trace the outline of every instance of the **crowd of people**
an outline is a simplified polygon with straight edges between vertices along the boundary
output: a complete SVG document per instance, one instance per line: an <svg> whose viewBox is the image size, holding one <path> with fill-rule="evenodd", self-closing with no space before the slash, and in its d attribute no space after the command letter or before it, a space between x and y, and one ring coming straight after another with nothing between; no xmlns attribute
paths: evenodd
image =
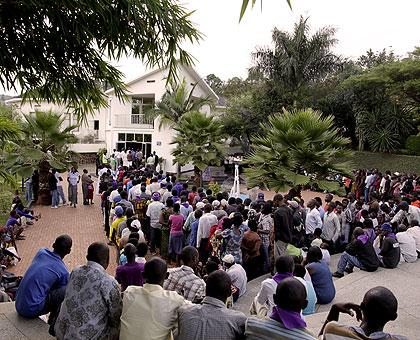
<svg viewBox="0 0 420 340"><path fill-rule="evenodd" d="M420 182L413 176L387 173L383 176L374 168L365 175L363 191L359 184L361 171L356 172L355 181L344 181L347 197L336 201L330 193L322 200L319 196L304 203L299 189L292 189L286 195L278 194L268 201L260 191L255 199L230 197L226 192L213 193L210 189L198 188L160 171L150 162L139 166L102 164L98 168L98 192L101 196L104 231L109 244L94 242L87 251L87 264L77 268L69 275L62 260L70 251L72 241L66 234L57 238L52 251L44 248L39 251L24 277L17 295L16 308L21 316L32 317L50 312L50 332L60 339L166 339L173 335L178 339L315 339L306 329L305 316L315 312L316 304L329 304L336 298L333 277L341 277L357 268L367 271L376 271L379 267L394 268L401 262L415 262L420 254ZM327 339L365 339L404 338L383 333L384 324L397 318L397 301L392 292L382 286L368 290L361 305L349 303L333 305L321 333ZM248 281L267 273L273 276L264 280L250 307L251 318L235 310L235 303L245 294ZM339 312L357 315L361 322L360 327L337 324ZM115 251L118 265L114 278L106 274L111 251ZM341 253L336 273L329 270L330 255ZM389 189L395 178L401 183L399 193ZM380 311L375 311L376 306L382 306Z"/></svg>

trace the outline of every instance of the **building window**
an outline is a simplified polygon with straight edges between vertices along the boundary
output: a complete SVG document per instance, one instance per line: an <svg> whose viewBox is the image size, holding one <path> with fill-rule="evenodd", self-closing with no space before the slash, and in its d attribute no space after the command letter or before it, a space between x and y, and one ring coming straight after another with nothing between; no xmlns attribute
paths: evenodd
<svg viewBox="0 0 420 340"><path fill-rule="evenodd" d="M153 122L146 122L143 115L149 110L153 108L154 106L154 95L150 97L149 96L145 97L140 96L132 98L132 108L131 115L132 113L131 122L133 124L153 124Z"/></svg>
<svg viewBox="0 0 420 340"><path fill-rule="evenodd" d="M144 156L150 155L152 151L152 134L122 133L118 133L118 140L116 144L116 149L120 151L121 150L133 149L134 150L141 150Z"/></svg>
<svg viewBox="0 0 420 340"><path fill-rule="evenodd" d="M99 120L94 120L94 129L95 131L99 130Z"/></svg>

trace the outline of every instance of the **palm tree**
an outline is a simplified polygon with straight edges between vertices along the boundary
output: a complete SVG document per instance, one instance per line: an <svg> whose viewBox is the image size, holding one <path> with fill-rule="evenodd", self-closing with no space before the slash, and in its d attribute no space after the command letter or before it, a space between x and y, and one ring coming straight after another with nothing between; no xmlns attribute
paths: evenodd
<svg viewBox="0 0 420 340"><path fill-rule="evenodd" d="M274 48L259 48L253 55L257 70L261 72L269 79L283 84L292 92L298 91L302 86L317 80L321 80L340 65L340 58L332 53L331 48L335 45L337 41L334 37L336 30L330 27L323 27L310 37L309 32L308 18L301 17L298 23L296 23L293 32L291 33L274 28L272 35L272 39L274 44Z"/></svg>
<svg viewBox="0 0 420 340"><path fill-rule="evenodd" d="M203 98L196 98L192 96L197 85L196 83L188 92L186 80L184 78L181 83L174 85L173 83L166 91L162 97L161 101L156 103L156 107L146 112L146 119L153 119L159 118L159 131L163 128L172 128L177 125L184 114L193 111L199 111L204 105L212 105L212 101L209 97Z"/></svg>
<svg viewBox="0 0 420 340"><path fill-rule="evenodd" d="M21 133L23 137L7 155L6 160L6 165L12 174L17 174L23 177L31 176L34 170L38 169L40 178L39 201L42 204L49 204L51 199L47 181L48 173L51 168L55 168L61 170L67 169L78 155L68 149L68 145L77 142L77 139L72 132L77 126L71 125L63 129L62 126L66 117L54 113L50 111L46 112L37 111L34 115L24 115L24 121L21 127Z"/></svg>
<svg viewBox="0 0 420 340"><path fill-rule="evenodd" d="M194 164L195 179L197 186L201 186L202 182L202 172L207 166L214 165L219 165L225 153L223 142L224 135L223 126L220 121L213 116L208 116L198 111L193 111L185 114L174 129L178 132L171 144L176 144L176 148L171 152L174 157L174 162L183 165L190 163Z"/></svg>
<svg viewBox="0 0 420 340"><path fill-rule="evenodd" d="M180 84L171 84L170 88L168 88L162 97L161 101L156 103L156 107L146 112L145 115L147 120L152 120L159 119L159 131L163 128L175 128L185 114L192 111L199 111L204 105L212 105L212 101L209 97L203 98L198 98L192 97L197 84L195 84L188 92L186 80L184 79ZM180 166L178 163L177 168L177 176L179 179L180 171Z"/></svg>
<svg viewBox="0 0 420 340"><path fill-rule="evenodd" d="M342 159L344 159L352 154L347 148L350 143L349 139L340 136L339 130L335 127L332 116L323 117L321 113L310 109L295 111L288 111L284 110L283 114L278 114L271 116L266 124L261 124L262 132L254 138L253 143L254 148L251 154L244 162L250 167L244 171L248 180L248 187L258 186L279 191L286 191L288 187L317 183L319 187L329 190L335 189L335 184L324 180L336 174L350 175L350 163Z"/></svg>
<svg viewBox="0 0 420 340"><path fill-rule="evenodd" d="M0 178L1 182L13 187L16 185L15 179L11 174L6 168L4 163L5 161L4 157L6 153L12 146L14 142L20 138L20 127L18 123L5 115L1 111L0 119ZM3 111L3 107L1 107L0 110Z"/></svg>

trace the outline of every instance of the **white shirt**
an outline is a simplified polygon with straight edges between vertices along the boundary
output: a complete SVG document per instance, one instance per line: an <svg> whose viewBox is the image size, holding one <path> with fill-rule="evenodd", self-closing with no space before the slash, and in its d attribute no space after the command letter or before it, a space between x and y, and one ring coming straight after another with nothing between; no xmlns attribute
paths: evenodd
<svg viewBox="0 0 420 340"><path fill-rule="evenodd" d="M118 190L116 189L112 191L111 192L109 197L109 201L112 202L113 202L114 198L118 196L119 194Z"/></svg>
<svg viewBox="0 0 420 340"><path fill-rule="evenodd" d="M201 239L205 238L209 238L210 234L210 231L211 227L218 224L218 221L216 216L210 213L205 213L200 219L199 221L197 235L197 244L196 242L197 249L200 245Z"/></svg>
<svg viewBox="0 0 420 340"><path fill-rule="evenodd" d="M159 285L145 283L143 287L133 286L129 286L124 293L123 302L123 309L121 317L121 321L120 340L165 340L172 339L172 330L176 327L178 318L178 311L180 307L190 303L174 291L165 290Z"/></svg>
<svg viewBox="0 0 420 340"><path fill-rule="evenodd" d="M147 209L146 214L150 219L150 223L151 227L157 228L161 228L161 226L159 222L161 211L165 208L164 204L158 201L153 201L153 202L149 204Z"/></svg>
<svg viewBox="0 0 420 340"><path fill-rule="evenodd" d="M340 223L338 217L335 212L329 212L331 213L326 212L324 216L324 223L322 231L322 238L329 241L333 241L335 242L338 238L339 234L340 236L341 228Z"/></svg>
<svg viewBox="0 0 420 340"><path fill-rule="evenodd" d="M258 309L261 311L257 311L259 317L264 316L271 313L272 309L273 308L275 304L273 300L273 294L275 294L277 286L277 283L271 278L267 278L261 283L261 287L256 297L256 302L260 305ZM261 313L266 315L260 315Z"/></svg>
<svg viewBox="0 0 420 340"><path fill-rule="evenodd" d="M413 237L416 243L416 249L419 253L420 251L420 226L416 226L409 228L407 231L407 233Z"/></svg>
<svg viewBox="0 0 420 340"><path fill-rule="evenodd" d="M124 228L124 230L122 231L120 243L122 242L125 245L128 241L129 237L131 233L132 232L128 229L130 228ZM138 230L139 238L139 243L143 242L147 242L145 240L144 233L140 230Z"/></svg>
<svg viewBox="0 0 420 340"><path fill-rule="evenodd" d="M226 271L229 276L230 276L232 283L239 291L239 297L240 297L245 294L246 291L247 277L246 273L243 267L239 264L235 264L226 270Z"/></svg>
<svg viewBox="0 0 420 340"><path fill-rule="evenodd" d="M401 256L403 261L408 262L413 262L417 261L416 241L415 240L411 235L406 232L397 232L396 237L400 246Z"/></svg>
<svg viewBox="0 0 420 340"><path fill-rule="evenodd" d="M158 192L160 188L160 184L156 182L151 183L148 187L148 188L151 193Z"/></svg>
<svg viewBox="0 0 420 340"><path fill-rule="evenodd" d="M314 208L308 212L306 216L305 224L306 234L313 234L316 228L321 228L322 230L322 221L320 216L320 212L315 208Z"/></svg>
<svg viewBox="0 0 420 340"><path fill-rule="evenodd" d="M137 195L140 195L141 193L141 184L138 184L129 189L128 195L128 199L131 201L135 200Z"/></svg>
<svg viewBox="0 0 420 340"><path fill-rule="evenodd" d="M56 171L55 176L57 180L57 184L56 184L58 188L58 186L62 187L62 183L61 182L63 181L60 181L59 177L61 177L61 174L57 172Z"/></svg>
<svg viewBox="0 0 420 340"><path fill-rule="evenodd" d="M416 221L420 222L420 209L415 206L411 205L409 205L408 212L404 211L405 210L400 209L396 215L392 218L391 223L392 223L396 222L401 223L405 216L410 224L412 220L418 220Z"/></svg>

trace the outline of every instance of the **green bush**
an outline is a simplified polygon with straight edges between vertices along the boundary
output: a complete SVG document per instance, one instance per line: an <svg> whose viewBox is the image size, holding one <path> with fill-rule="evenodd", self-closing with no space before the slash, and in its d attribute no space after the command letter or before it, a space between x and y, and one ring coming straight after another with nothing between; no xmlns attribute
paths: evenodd
<svg viewBox="0 0 420 340"><path fill-rule="evenodd" d="M8 218L12 202L14 196L13 193L7 190L3 190L5 191L0 192L0 225L4 225L6 222Z"/></svg>
<svg viewBox="0 0 420 340"><path fill-rule="evenodd" d="M406 139L405 146L408 151L412 154L416 155L420 155L420 136L418 135L411 135Z"/></svg>

